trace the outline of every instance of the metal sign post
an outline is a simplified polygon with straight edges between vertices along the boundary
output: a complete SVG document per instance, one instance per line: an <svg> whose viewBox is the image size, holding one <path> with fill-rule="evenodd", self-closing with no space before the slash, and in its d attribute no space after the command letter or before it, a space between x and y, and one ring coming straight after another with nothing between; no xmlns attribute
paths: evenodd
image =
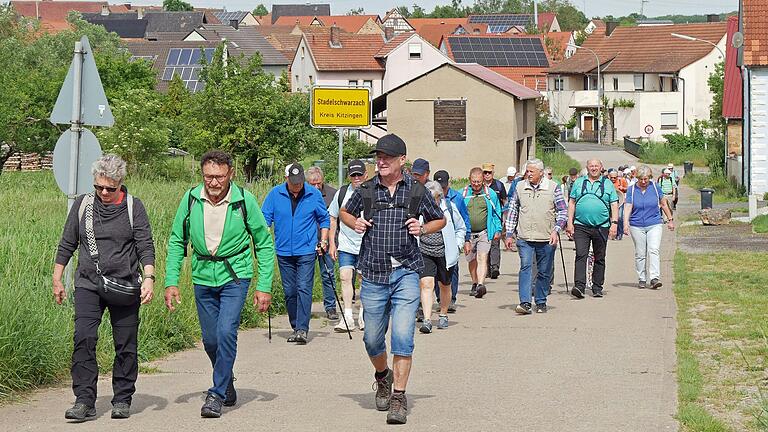
<svg viewBox="0 0 768 432"><path fill-rule="evenodd" d="M339 188L343 183L343 136L346 128L371 128L372 120L371 88L365 87L349 87L315 86L311 90L310 121L312 128L333 128L337 129L339 141L338 150L338 180Z"/></svg>
<svg viewBox="0 0 768 432"><path fill-rule="evenodd" d="M72 210L76 196L92 189L88 167L101 156L101 149L95 136L82 125L113 126L114 120L98 72L92 50L88 38L84 35L80 41L75 42L73 59L50 117L51 124L69 124L70 128L59 139L54 150L53 167L58 187L67 195L67 214ZM68 289L71 285L72 275L71 265L67 265L65 280Z"/></svg>

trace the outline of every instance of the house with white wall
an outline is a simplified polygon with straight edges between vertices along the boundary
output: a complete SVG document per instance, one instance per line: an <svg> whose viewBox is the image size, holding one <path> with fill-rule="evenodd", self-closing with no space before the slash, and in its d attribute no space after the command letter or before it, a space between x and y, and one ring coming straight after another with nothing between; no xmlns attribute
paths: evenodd
<svg viewBox="0 0 768 432"><path fill-rule="evenodd" d="M451 59L417 33L402 33L385 44L374 57L384 64L385 71L382 84L384 93L446 63L452 63Z"/></svg>
<svg viewBox="0 0 768 432"><path fill-rule="evenodd" d="M740 28L744 36L743 44L740 48L742 54L740 63L743 79L743 138L744 142L743 155L743 180L748 194L762 196L768 192L768 17L765 13L765 4L763 0L742 0L742 20ZM757 215L750 209L750 216Z"/></svg>
<svg viewBox="0 0 768 432"><path fill-rule="evenodd" d="M716 64L724 60L720 50L725 50L726 22L705 23L638 27L618 27L609 23L603 32L593 32L574 55L549 69L547 98L549 102L551 119L561 125L567 124L575 116L582 139L597 140L597 123L596 114L600 102L599 91L603 94L601 129L601 141L613 141L625 136L664 140L664 134L687 133L694 120L709 120L712 97L707 81ZM672 36L673 33L692 37L700 40L687 40ZM600 70L600 79L598 83L598 66Z"/></svg>

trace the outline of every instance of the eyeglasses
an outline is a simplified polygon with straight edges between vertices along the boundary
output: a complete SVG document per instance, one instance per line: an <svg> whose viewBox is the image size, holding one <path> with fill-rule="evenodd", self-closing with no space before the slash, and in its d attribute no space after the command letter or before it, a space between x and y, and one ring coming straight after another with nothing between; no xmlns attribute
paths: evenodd
<svg viewBox="0 0 768 432"><path fill-rule="evenodd" d="M93 186L96 191L100 193L104 191L106 191L110 193L112 193L116 192L118 188L116 187L111 187L99 185L94 184Z"/></svg>
<svg viewBox="0 0 768 432"><path fill-rule="evenodd" d="M491 174L494 172L490 171L483 171L483 174Z"/></svg>
<svg viewBox="0 0 768 432"><path fill-rule="evenodd" d="M211 175L204 175L203 177L205 182L210 184L213 180L217 180L218 183L223 183L228 177L228 175L221 175L217 176Z"/></svg>

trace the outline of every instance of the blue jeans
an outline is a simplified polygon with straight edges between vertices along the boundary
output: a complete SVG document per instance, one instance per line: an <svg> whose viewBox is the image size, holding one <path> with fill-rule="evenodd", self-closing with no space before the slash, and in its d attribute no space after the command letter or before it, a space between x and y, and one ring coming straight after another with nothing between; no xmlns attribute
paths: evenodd
<svg viewBox="0 0 768 432"><path fill-rule="evenodd" d="M324 310L335 309L336 303L333 283L335 278L334 269L335 264L332 258L328 254L324 254L317 257L321 276L323 293L323 302ZM328 270L326 273L326 266Z"/></svg>
<svg viewBox="0 0 768 432"><path fill-rule="evenodd" d="M237 349L237 334L240 323L241 313L248 290L250 279L241 279L216 287L194 285L196 303L204 348L211 361L213 368L213 386L208 391L224 399L226 389L232 378L233 370Z"/></svg>
<svg viewBox="0 0 768 432"><path fill-rule="evenodd" d="M516 242L521 262L521 267L519 273L519 295L520 303L531 303L532 267L535 255L537 271L535 286L535 304L546 304L546 301L553 269L552 263L554 257L555 247L546 242L535 242L518 239Z"/></svg>
<svg viewBox="0 0 768 432"><path fill-rule="evenodd" d="M390 282L386 284L375 283L363 278L360 292L360 296L364 311L365 326L363 339L367 353L372 358L386 353L386 335L391 316L392 325L391 340L391 351L393 355L408 357L412 356L414 345L415 317L420 301L419 273L401 266L393 270L390 276Z"/></svg>
<svg viewBox="0 0 768 432"><path fill-rule="evenodd" d="M294 256L277 256L278 262L290 324L293 330L301 330L308 331L311 312L313 286L314 280L315 258L317 254L313 254Z"/></svg>
<svg viewBox="0 0 768 432"><path fill-rule="evenodd" d="M459 268L458 263L450 268L448 272L451 272L451 300L454 304L456 302L458 290L459 282ZM436 278L435 280L435 288L436 298L439 304L440 300L440 293L439 284Z"/></svg>

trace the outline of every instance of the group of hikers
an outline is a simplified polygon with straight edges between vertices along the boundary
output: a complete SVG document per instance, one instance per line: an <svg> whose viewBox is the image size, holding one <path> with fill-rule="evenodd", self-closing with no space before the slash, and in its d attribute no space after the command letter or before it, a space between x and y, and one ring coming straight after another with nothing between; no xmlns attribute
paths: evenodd
<svg viewBox="0 0 768 432"><path fill-rule="evenodd" d="M184 193L175 215L167 247L164 302L171 313L182 301L179 285L183 259L190 254L194 294L204 349L213 367L212 382L201 409L201 417L220 418L223 406L234 406L237 400L233 371L241 313L252 279L256 284L252 301L258 312L270 310L274 263L276 255L291 331L287 343L308 344L315 266L319 262L325 311L329 320L337 320L335 332L364 331L363 341L374 370L375 405L392 425L406 423L408 408L406 389L410 374L417 321L422 334L432 333L434 301L438 302L437 329L448 329L450 313L456 312L460 256L464 254L471 280L470 296L480 299L488 294L484 281L500 276L501 245L520 254L518 314L547 313L547 298L552 286L556 250L564 235L576 245L573 297L584 298L588 288L597 299L603 296L607 240L628 232L634 240L638 288L660 288L659 250L663 223L674 229L671 203L677 200L677 178L672 167L654 182L649 166L605 170L600 160L588 160L583 176L574 168L558 183L540 159L527 160L519 176L515 167L508 168L505 179L495 180L492 162L468 170L469 184L458 190L451 188L451 175L443 169L432 173L429 162L421 158L408 165L406 143L394 133L379 138L373 151L377 171L370 177L365 163L356 159L347 163L347 184L336 190L325 183L321 169L293 163L285 167L285 182L274 187L260 204L252 193L233 181L234 172L232 155L214 149L201 158L202 182ZM140 305L149 303L154 297L155 252L148 215L142 201L129 194L124 182L127 164L116 155L104 155L93 164L94 192L77 197L68 216L56 255L53 276L53 297L60 305L67 297L62 280L65 266L77 250L79 254L74 284L75 326L71 373L76 402L64 415L75 422L94 418L98 372L95 348L103 312L109 309L114 339L112 418L128 418L138 372L137 346ZM335 292L336 264L341 282L341 302ZM595 260L588 279L587 259ZM355 324L355 295L360 303Z"/></svg>

